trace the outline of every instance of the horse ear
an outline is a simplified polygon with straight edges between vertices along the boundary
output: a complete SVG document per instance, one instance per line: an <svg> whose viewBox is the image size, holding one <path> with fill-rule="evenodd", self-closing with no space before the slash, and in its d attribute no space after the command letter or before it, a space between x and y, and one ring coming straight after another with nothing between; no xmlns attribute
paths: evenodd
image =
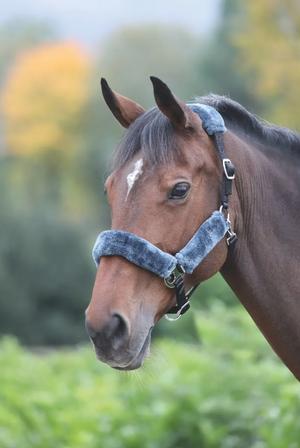
<svg viewBox="0 0 300 448"><path fill-rule="evenodd" d="M175 97L167 85L157 77L150 76L151 81L153 85L155 101L156 101L158 107L163 114L169 118L169 119L175 127L181 129L185 129L191 127L191 124L188 115L188 111L185 104L181 101Z"/></svg>
<svg viewBox="0 0 300 448"><path fill-rule="evenodd" d="M113 114L120 124L126 128L128 128L131 123L142 114L146 111L137 103L124 96L121 95L111 89L105 79L101 77L101 87L103 96L106 103L109 108Z"/></svg>

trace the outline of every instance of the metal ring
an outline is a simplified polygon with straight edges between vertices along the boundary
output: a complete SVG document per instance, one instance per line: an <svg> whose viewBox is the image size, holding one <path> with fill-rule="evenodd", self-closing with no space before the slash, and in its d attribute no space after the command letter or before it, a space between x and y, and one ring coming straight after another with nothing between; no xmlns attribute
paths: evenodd
<svg viewBox="0 0 300 448"><path fill-rule="evenodd" d="M165 318L169 321L175 321L179 319L182 315L182 310L188 306L190 305L190 303L188 299L181 307L177 312L175 315L176 317L173 318L171 317L167 314L165 314Z"/></svg>
<svg viewBox="0 0 300 448"><path fill-rule="evenodd" d="M230 217L228 208L224 210L224 208L223 204L222 204L219 209L219 212L222 213L223 213L227 220L228 221Z"/></svg>
<svg viewBox="0 0 300 448"><path fill-rule="evenodd" d="M170 288L174 288L175 286L176 276L174 272L172 272L169 277L165 278L164 277L164 282L167 287ZM171 280L170 278L171 276Z"/></svg>
<svg viewBox="0 0 300 448"><path fill-rule="evenodd" d="M177 313L176 312L176 317L170 317L170 315L166 314L164 315L165 319L171 322L174 322L181 318L182 315Z"/></svg>
<svg viewBox="0 0 300 448"><path fill-rule="evenodd" d="M181 265L177 264L173 271L171 273L167 278L164 278L164 282L167 287L169 288L173 288L175 287L175 283L178 278L183 276L185 274L185 270L184 269Z"/></svg>

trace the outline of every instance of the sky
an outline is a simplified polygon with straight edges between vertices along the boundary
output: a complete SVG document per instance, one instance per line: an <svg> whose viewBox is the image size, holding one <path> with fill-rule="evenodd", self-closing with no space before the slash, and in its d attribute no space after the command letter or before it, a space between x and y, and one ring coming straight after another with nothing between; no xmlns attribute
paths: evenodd
<svg viewBox="0 0 300 448"><path fill-rule="evenodd" d="M123 26L133 24L154 23L180 25L184 28L198 34L207 34L216 25L219 13L221 0L153 0L147 1L137 0L17 0L1 1L0 24L12 18L32 18L46 20L54 24L62 36L67 39L74 39L92 47L107 37L110 33Z"/></svg>

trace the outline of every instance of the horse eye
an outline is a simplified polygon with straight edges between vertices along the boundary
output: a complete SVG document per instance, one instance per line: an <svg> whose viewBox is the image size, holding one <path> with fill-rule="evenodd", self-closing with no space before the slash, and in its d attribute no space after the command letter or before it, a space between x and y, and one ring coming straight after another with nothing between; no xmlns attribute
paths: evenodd
<svg viewBox="0 0 300 448"><path fill-rule="evenodd" d="M185 198L190 188L190 184L189 184L186 182L180 182L175 185L169 194L169 199L181 199Z"/></svg>

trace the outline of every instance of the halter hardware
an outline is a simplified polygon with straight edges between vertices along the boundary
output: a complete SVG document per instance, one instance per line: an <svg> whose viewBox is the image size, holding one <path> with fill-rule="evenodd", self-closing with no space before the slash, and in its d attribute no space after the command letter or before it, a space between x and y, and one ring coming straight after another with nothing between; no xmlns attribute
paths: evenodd
<svg viewBox="0 0 300 448"><path fill-rule="evenodd" d="M176 305L169 310L165 317L168 321L175 321L179 319L190 307L189 298L189 292L185 292L184 284L184 280L185 270L180 264L177 264L175 268L168 277L164 279L165 285L169 288L176 288ZM168 314L176 314L175 318L168 316Z"/></svg>
<svg viewBox="0 0 300 448"><path fill-rule="evenodd" d="M183 276L185 273L185 269L179 264L177 264L175 268L167 278L164 278L164 282L167 287L170 288L175 288L176 282L178 278L183 277Z"/></svg>
<svg viewBox="0 0 300 448"><path fill-rule="evenodd" d="M224 209L224 207L222 204L219 210L222 213L226 216L226 221L228 225L228 229L225 235L227 245L230 246L234 244L237 240L238 239L236 233L233 231L229 214L228 209Z"/></svg>
<svg viewBox="0 0 300 448"><path fill-rule="evenodd" d="M230 228L227 233L228 236L226 238L226 242L229 247L235 243L236 242L238 238L235 232Z"/></svg>
<svg viewBox="0 0 300 448"><path fill-rule="evenodd" d="M234 244L237 240L237 236L235 232L233 230L231 224L229 213L228 212L227 217L228 229L225 236L226 238L226 242L228 247L229 247Z"/></svg>
<svg viewBox="0 0 300 448"><path fill-rule="evenodd" d="M225 177L229 180L234 180L235 178L235 168L233 164L230 159L226 158L223 158L222 161L223 167L223 171L225 175Z"/></svg>

